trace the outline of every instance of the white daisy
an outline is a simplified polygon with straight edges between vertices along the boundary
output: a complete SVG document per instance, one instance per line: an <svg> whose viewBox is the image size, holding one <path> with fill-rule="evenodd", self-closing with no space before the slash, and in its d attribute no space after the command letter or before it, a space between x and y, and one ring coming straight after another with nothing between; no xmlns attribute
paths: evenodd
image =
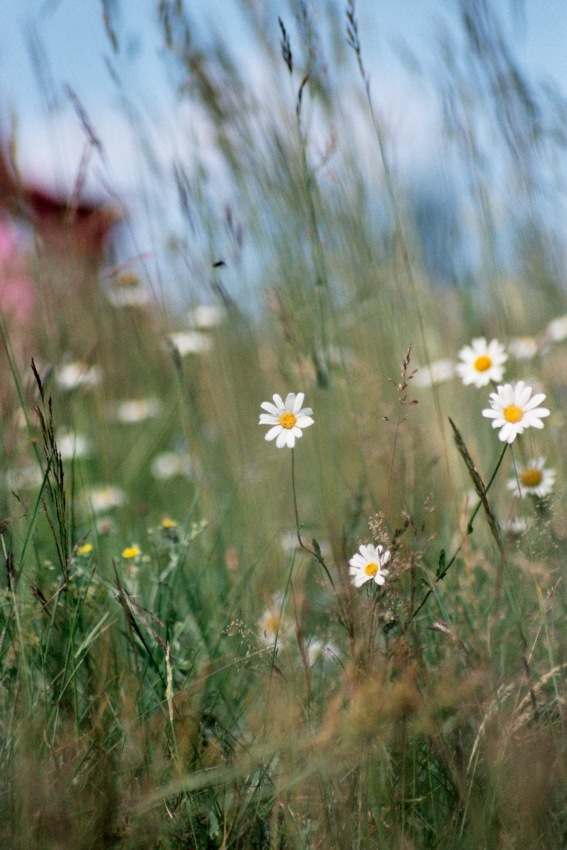
<svg viewBox="0 0 567 850"><path fill-rule="evenodd" d="M211 337L197 330L186 330L168 334L168 338L171 344L176 350L181 358L191 354L200 354L205 353L211 350L213 346L213 341Z"/></svg>
<svg viewBox="0 0 567 850"><path fill-rule="evenodd" d="M542 498L551 494L555 484L556 471L553 469L545 469L545 457L539 457L528 462L525 466L517 468L517 475L509 479L507 483L508 489L517 496L523 497L528 495L532 495Z"/></svg>
<svg viewBox="0 0 567 850"><path fill-rule="evenodd" d="M281 594L276 594L271 605L263 613L258 622L260 642L267 647L273 647L276 642L281 650L290 640L293 636L294 630L294 622L283 613L283 599Z"/></svg>
<svg viewBox="0 0 567 850"><path fill-rule="evenodd" d="M390 550L384 550L383 545L362 544L359 548L359 553L356 553L349 561L350 566L349 573L352 577L352 584L356 587L360 587L366 582L372 579L376 584L383 585L385 582L385 578L390 572L383 567L390 561Z"/></svg>
<svg viewBox="0 0 567 850"><path fill-rule="evenodd" d="M158 480L165 481L177 477L182 477L191 478L195 470L195 465L190 455L186 452L168 451L164 451L156 456L153 460L151 466L151 474Z"/></svg>
<svg viewBox="0 0 567 850"><path fill-rule="evenodd" d="M267 433L264 439L269 440L276 438L276 445L279 449L285 446L293 448L296 440L302 436L302 430L315 423L311 416L312 412L311 408L302 408L305 393L289 393L286 398L285 404L279 394L274 394L273 399L274 403L268 402L263 402L260 407L268 413L260 414L259 424L274 426Z"/></svg>
<svg viewBox="0 0 567 850"><path fill-rule="evenodd" d="M56 435L56 441L58 450L62 460L72 460L87 457L92 454L92 442L84 435L69 431L66 429L60 429Z"/></svg>
<svg viewBox="0 0 567 850"><path fill-rule="evenodd" d="M316 663L321 659L324 661L328 660L335 661L340 660L340 652L337 647L330 643L324 643L317 639L313 639L306 648L306 654L308 663L311 668Z"/></svg>
<svg viewBox="0 0 567 850"><path fill-rule="evenodd" d="M519 537L526 532L530 525L529 521L525 517L519 516L517 517L512 517L507 520L504 527L509 536L514 537Z"/></svg>
<svg viewBox="0 0 567 850"><path fill-rule="evenodd" d="M71 362L56 368L55 375L56 380L61 389L71 391L80 388L92 388L100 384L102 377L101 369L97 366L89 366L82 362L81 361Z"/></svg>
<svg viewBox="0 0 567 850"><path fill-rule="evenodd" d="M140 285L112 288L107 294L107 299L112 306L117 308L128 307L138 307L143 308L149 305L151 300L148 292Z"/></svg>
<svg viewBox="0 0 567 850"><path fill-rule="evenodd" d="M112 485L102 485L93 487L88 490L84 493L85 502L90 506L94 514L102 514L121 506L126 502L126 495L124 491L117 487Z"/></svg>
<svg viewBox="0 0 567 850"><path fill-rule="evenodd" d="M446 359L441 359L436 361L431 362L428 366L420 367L419 371L415 374L413 380L414 386L417 386L426 388L439 383L447 381L453 378L455 374L455 366L452 360Z"/></svg>
<svg viewBox="0 0 567 850"><path fill-rule="evenodd" d="M513 338L508 341L508 350L517 360L529 360L534 358L539 352L539 344L537 338L525 336L527 337L517 337Z"/></svg>
<svg viewBox="0 0 567 850"><path fill-rule="evenodd" d="M567 315L564 315L549 322L546 329L547 338L552 342L561 342L567 339Z"/></svg>
<svg viewBox="0 0 567 850"><path fill-rule="evenodd" d="M477 338L472 341L471 346L465 346L458 354L462 362L456 365L456 372L462 379L465 385L473 384L478 387L482 387L493 381L501 381L504 373L504 364L507 358L503 345L496 340L487 343L485 338Z"/></svg>
<svg viewBox="0 0 567 850"><path fill-rule="evenodd" d="M539 393L534 395L531 387L526 385L524 381L519 381L515 385L507 384L498 386L497 391L490 394L490 401L491 407L482 411L482 416L493 419L492 428L500 428L499 439L510 444L514 441L517 435L522 434L526 428L533 427L540 429L544 427L542 419L550 415L550 410L537 406L546 398L545 394Z"/></svg>
<svg viewBox="0 0 567 850"><path fill-rule="evenodd" d="M222 323L225 317L225 311L214 305L199 304L188 312L187 317L189 327L197 328L203 330L207 330L216 327Z"/></svg>
<svg viewBox="0 0 567 850"><path fill-rule="evenodd" d="M162 404L160 400L153 397L147 398L133 399L121 401L109 402L106 408L107 417L110 421L114 421L129 424L135 423L159 416L162 409Z"/></svg>

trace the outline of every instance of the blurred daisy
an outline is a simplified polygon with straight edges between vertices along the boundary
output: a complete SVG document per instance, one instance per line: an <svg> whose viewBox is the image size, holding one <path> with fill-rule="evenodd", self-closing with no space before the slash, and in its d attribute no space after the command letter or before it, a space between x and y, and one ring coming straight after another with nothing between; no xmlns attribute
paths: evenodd
<svg viewBox="0 0 567 850"><path fill-rule="evenodd" d="M508 341L508 350L512 356L519 360L528 360L534 358L537 354L539 350L539 345L537 340L533 337L516 337Z"/></svg>
<svg viewBox="0 0 567 850"><path fill-rule="evenodd" d="M137 423L159 416L162 409L162 404L160 400L153 397L147 398L126 400L121 402L112 402L107 405L107 416L110 420L127 424Z"/></svg>
<svg viewBox="0 0 567 850"><path fill-rule="evenodd" d="M213 341L209 336L199 331L189 330L170 333L168 336L169 341L181 357L191 354L200 354L210 351L213 345Z"/></svg>
<svg viewBox="0 0 567 850"><path fill-rule="evenodd" d="M546 334L549 340L553 342L560 342L567 339L567 315L564 315L553 320L547 325Z"/></svg>
<svg viewBox="0 0 567 850"><path fill-rule="evenodd" d="M510 537L519 537L526 532L531 525L525 517L517 516L519 517L512 517L505 522L505 530Z"/></svg>
<svg viewBox="0 0 567 850"><path fill-rule="evenodd" d="M117 308L124 307L145 307L149 304L150 300L149 294L141 284L139 279L135 274L129 273L124 273L116 279L107 294L107 298L111 305Z"/></svg>
<svg viewBox="0 0 567 850"><path fill-rule="evenodd" d="M517 476L510 478L507 483L507 488L517 496L523 497L531 495L543 498L551 494L555 484L556 471L553 469L546 469L544 456L529 461L524 467L517 466Z"/></svg>
<svg viewBox="0 0 567 850"><path fill-rule="evenodd" d="M56 443L62 460L72 460L76 458L83 458L92 455L92 444L90 440L83 435L72 432L65 429L60 429L56 435Z"/></svg>
<svg viewBox="0 0 567 850"><path fill-rule="evenodd" d="M80 388L92 388L101 383L102 375L100 368L96 366L89 366L82 362L76 361L64 365L59 367L55 370L55 378L61 389L70 391Z"/></svg>
<svg viewBox="0 0 567 850"><path fill-rule="evenodd" d="M37 465L29 465L31 466L8 469L5 474L5 480L8 490L33 489L41 484L43 480L43 474L41 468Z"/></svg>
<svg viewBox="0 0 567 850"><path fill-rule="evenodd" d="M126 500L126 495L123 490L115 486L109 485L104 485L91 488L86 492L84 497L87 502L95 514L101 514L112 510L124 504Z"/></svg>
<svg viewBox="0 0 567 850"><path fill-rule="evenodd" d="M210 329L219 325L224 321L225 313L219 306L201 304L188 311L187 318L189 326L193 328L206 329Z"/></svg>
<svg viewBox="0 0 567 850"><path fill-rule="evenodd" d="M478 338L473 340L471 346L465 346L458 354L462 362L455 367L458 374L465 385L473 384L478 387L482 387L493 381L501 381L504 373L504 364L507 358L503 345L496 340L487 343L485 338Z"/></svg>
<svg viewBox="0 0 567 850"><path fill-rule="evenodd" d="M491 407L482 411L482 416L493 419L492 428L500 428L499 439L510 444L527 428L532 427L540 429L544 427L542 419L550 415L550 410L537 406L546 398L545 394L539 393L534 395L531 387L526 385L522 380L513 385L507 384L498 387L496 392L490 394L490 401Z"/></svg>
<svg viewBox="0 0 567 850"><path fill-rule="evenodd" d="M389 550L385 550L382 545L363 544L359 548L359 553L356 553L349 561L350 566L349 573L352 577L352 584L356 587L360 587L369 580L372 580L379 585L384 585L386 576L390 573L384 567L390 560L391 555Z"/></svg>
<svg viewBox="0 0 567 850"><path fill-rule="evenodd" d="M167 480L177 477L183 477L190 478L194 472L194 464L189 454L185 452L167 451L159 454L154 458L151 464L151 473L153 477L159 480Z"/></svg>
<svg viewBox="0 0 567 850"><path fill-rule="evenodd" d="M450 380L454 377L456 370L453 361L446 359L440 359L429 364L428 366L420 367L413 377L414 386L427 387Z"/></svg>
<svg viewBox="0 0 567 850"><path fill-rule="evenodd" d="M326 661L324 660L336 661L340 660L340 652L332 643L324 643L317 639L313 639L306 648L307 659L309 666L312 666L320 660Z"/></svg>
<svg viewBox="0 0 567 850"><path fill-rule="evenodd" d="M96 525L96 529L98 534L102 536L108 536L116 532L116 527L115 523L112 518L106 516L102 516L97 520Z"/></svg>
<svg viewBox="0 0 567 850"><path fill-rule="evenodd" d="M302 430L315 423L311 416L312 412L311 408L302 408L305 393L289 393L286 398L285 403L278 394L274 394L272 402L263 402L260 407L268 413L260 414L259 425L273 425L265 436L266 441L276 439L276 446L280 448L287 446L293 449L296 440L302 436Z"/></svg>
<svg viewBox="0 0 567 850"><path fill-rule="evenodd" d="M263 613L258 622L260 640L263 645L267 647L272 647L277 643L280 648L284 646L293 635L294 629L294 624L292 620L283 614L283 599L280 593L274 599L271 605Z"/></svg>

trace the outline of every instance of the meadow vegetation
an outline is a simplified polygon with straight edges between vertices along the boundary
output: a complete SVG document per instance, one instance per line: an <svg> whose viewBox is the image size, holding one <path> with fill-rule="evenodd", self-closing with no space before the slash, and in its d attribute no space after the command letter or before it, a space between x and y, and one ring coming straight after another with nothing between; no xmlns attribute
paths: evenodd
<svg viewBox="0 0 567 850"><path fill-rule="evenodd" d="M93 262L38 237L24 260L38 305L31 319L4 309L0 326L2 423L0 643L0 846L30 850L122 848L204 849L556 850L567 845L565 494L567 320L565 306L564 237L555 226L562 202L557 162L566 152L558 95L526 79L488 3L455 3L456 30L444 36L433 68L415 81L442 105L447 157L459 165L453 220L436 254L418 221L410 184L398 172L377 81L367 72L365 35L355 5L292 3L269 21L262 4L241 3L265 72L263 95L234 57L229 38L199 39L181 2L161 0L155 8L173 81L207 141L186 135L191 157L167 165L155 178L176 187L186 235L156 232L174 296L168 301L144 260ZM120 50L121 29L105 3L110 50Z"/></svg>

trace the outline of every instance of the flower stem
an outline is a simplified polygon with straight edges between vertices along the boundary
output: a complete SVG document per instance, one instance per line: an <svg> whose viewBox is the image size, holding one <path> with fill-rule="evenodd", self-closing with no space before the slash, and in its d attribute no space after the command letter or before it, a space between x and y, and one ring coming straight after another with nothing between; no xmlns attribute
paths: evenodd
<svg viewBox="0 0 567 850"><path fill-rule="evenodd" d="M501 465L509 444L505 444L499 459L493 472L485 488L485 493L487 493L491 486ZM474 520L482 504L482 500L479 501L467 525L467 533L472 533Z"/></svg>
<svg viewBox="0 0 567 850"><path fill-rule="evenodd" d="M446 564L441 572L436 576L435 583L436 584L443 580L456 559L461 549L461 545L459 545L452 556ZM492 474L484 490L485 494L488 492L495 479L497 473L503 461L508 445L509 444L505 444ZM411 616L405 628L409 626L423 607L433 592L433 587L430 587L420 603ZM471 516L467 525L467 533L471 534L473 530L473 523L482 504L482 500L479 501Z"/></svg>
<svg viewBox="0 0 567 850"><path fill-rule="evenodd" d="M330 583L334 591L335 588L335 584L327 566L321 554L305 545L301 539L299 518L295 480L295 459L294 450L292 447L291 452L291 467L292 487L297 538L301 548L315 558L323 568Z"/></svg>

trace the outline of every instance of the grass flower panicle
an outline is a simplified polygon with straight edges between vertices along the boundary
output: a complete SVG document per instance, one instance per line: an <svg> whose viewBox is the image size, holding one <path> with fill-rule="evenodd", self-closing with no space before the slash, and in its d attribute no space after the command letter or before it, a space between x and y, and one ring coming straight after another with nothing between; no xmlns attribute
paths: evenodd
<svg viewBox="0 0 567 850"><path fill-rule="evenodd" d="M540 498L544 498L552 493L555 483L556 472L555 469L546 469L544 456L530 460L525 466L517 468L517 475L509 479L507 483L507 488L515 495L521 497L532 495Z"/></svg>
<svg viewBox="0 0 567 850"><path fill-rule="evenodd" d="M391 554L389 550L384 550L383 545L362 544L359 548L359 552L352 557L349 562L349 573L352 583L356 587L360 587L369 580L373 580L377 585L384 585L386 576L390 573L384 566L390 561Z"/></svg>
<svg viewBox="0 0 567 850"><path fill-rule="evenodd" d="M284 402L279 394L274 394L272 402L263 402L260 407L267 412L260 414L259 425L273 425L264 437L269 441L275 439L277 448L289 447L294 448L296 439L302 437L302 430L314 424L311 408L302 408L305 393L289 393Z"/></svg>
<svg viewBox="0 0 567 850"><path fill-rule="evenodd" d="M483 410L481 415L493 419L492 428L500 428L499 439L510 444L527 428L532 427L540 429L544 427L542 419L550 415L550 410L538 406L547 397L542 393L533 394L532 387L526 385L524 381L519 381L515 385L507 384L498 386L497 391L490 394L490 401L491 407Z"/></svg>
<svg viewBox="0 0 567 850"><path fill-rule="evenodd" d="M460 362L456 365L455 369L465 385L473 384L477 387L483 387L492 381L497 382L503 379L504 365L508 357L502 344L495 339L488 343L485 338L475 338L469 346L465 346L459 353Z"/></svg>

